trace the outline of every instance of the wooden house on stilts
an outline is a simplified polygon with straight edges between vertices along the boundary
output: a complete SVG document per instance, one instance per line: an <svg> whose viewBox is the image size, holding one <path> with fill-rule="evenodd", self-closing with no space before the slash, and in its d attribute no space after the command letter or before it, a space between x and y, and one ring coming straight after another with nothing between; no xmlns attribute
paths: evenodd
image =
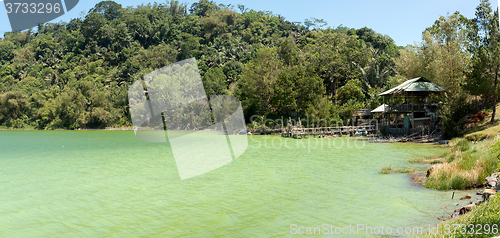
<svg viewBox="0 0 500 238"><path fill-rule="evenodd" d="M384 103L382 115L383 119L381 125L381 131L393 135L401 135L424 134L429 135L438 131L439 117L438 107L436 99L445 91L443 87L432 82L423 77L408 80L396 87L395 87L378 95L384 97Z"/></svg>

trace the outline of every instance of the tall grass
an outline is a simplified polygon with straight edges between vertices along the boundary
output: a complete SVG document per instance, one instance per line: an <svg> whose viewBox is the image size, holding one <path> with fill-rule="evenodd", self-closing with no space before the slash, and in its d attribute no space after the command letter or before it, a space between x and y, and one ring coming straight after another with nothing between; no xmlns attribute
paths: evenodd
<svg viewBox="0 0 500 238"><path fill-rule="evenodd" d="M425 183L425 187L442 190L455 189L465 189L480 186L483 184L485 178L497 169L500 165L499 155L500 153L500 136L493 139L474 143L464 139L452 141L452 146L449 150L443 157L445 162L435 168Z"/></svg>
<svg viewBox="0 0 500 238"><path fill-rule="evenodd" d="M432 157L414 158L410 159L409 162L412 163L425 163L432 164L441 163L443 162L443 158L442 160L441 156L432 156Z"/></svg>

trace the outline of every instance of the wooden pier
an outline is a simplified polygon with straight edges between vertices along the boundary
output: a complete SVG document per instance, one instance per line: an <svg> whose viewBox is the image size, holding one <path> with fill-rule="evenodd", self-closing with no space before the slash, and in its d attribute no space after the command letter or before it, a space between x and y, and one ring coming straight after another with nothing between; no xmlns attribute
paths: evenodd
<svg viewBox="0 0 500 238"><path fill-rule="evenodd" d="M376 133L376 125L347 126L325 127L320 127L304 128L301 123L300 118L297 125L293 125L292 121L293 120L289 119L286 128L282 123L281 133L282 137L288 137L297 139L302 138L306 138L309 136L323 138L326 136L332 136L337 135L340 137L343 135L355 136L358 131L359 134L364 136Z"/></svg>

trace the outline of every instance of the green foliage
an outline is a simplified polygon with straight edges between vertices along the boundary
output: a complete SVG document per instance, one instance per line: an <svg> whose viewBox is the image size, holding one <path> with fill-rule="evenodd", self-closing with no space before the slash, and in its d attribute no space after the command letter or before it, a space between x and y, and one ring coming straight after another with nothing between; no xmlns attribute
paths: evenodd
<svg viewBox="0 0 500 238"><path fill-rule="evenodd" d="M228 82L229 83L233 83L239 80L240 76L243 71L243 66L240 62L234 61L230 61L224 65L222 69L227 78Z"/></svg>
<svg viewBox="0 0 500 238"><path fill-rule="evenodd" d="M375 107L380 101L375 96L385 85L386 79L396 73L390 70L397 55L397 48L390 37L381 35L368 28L358 30L340 26L335 29L327 28L325 20L310 18L303 24L290 22L268 11L257 11L238 6L240 13L235 12L231 6L220 5L208 0L200 0L189 7L177 1L169 1L125 8L113 1L104 1L97 4L86 15L66 23L39 24L37 31L9 32L0 41L0 126L18 128L57 129L100 128L132 125L128 105L128 86L151 71L184 59L196 57L207 94L227 94L236 96L241 100L245 115L249 117L255 114L275 118L285 115L308 115L315 123L332 118L349 120L353 111L368 105ZM186 117L179 110L179 118L190 127L199 127L195 119Z"/></svg>
<svg viewBox="0 0 500 238"><path fill-rule="evenodd" d="M331 103L326 97L321 97L316 100L312 101L310 101L307 105L307 107L305 111L311 121L310 125L315 126L331 126L330 122L329 121L331 117L330 113Z"/></svg>
<svg viewBox="0 0 500 238"><path fill-rule="evenodd" d="M471 60L472 68L468 73L469 79L464 87L474 95L480 95L486 99L492 101L491 105L493 109L491 120L492 124L495 120L496 106L498 99L498 89L500 70L500 39L498 10L493 11L489 0L482 0L476 9L476 17L468 22L468 26L469 30L468 35L470 43L468 49L473 55Z"/></svg>
<svg viewBox="0 0 500 238"><path fill-rule="evenodd" d="M346 125L350 119L351 121L353 113L356 111L360 109L365 108L366 104L364 102L360 102L355 99L349 99L347 102L342 105L341 106L337 105L331 108L333 110L332 114L337 115Z"/></svg>
<svg viewBox="0 0 500 238"><path fill-rule="evenodd" d="M326 21L322 19L311 18L309 19L305 19L304 22L304 26L308 29L315 30L319 30L324 28L327 24L327 22Z"/></svg>
<svg viewBox="0 0 500 238"><path fill-rule="evenodd" d="M371 44L374 48L382 50L384 50L389 47L394 45L394 43L393 39L386 35L386 36L383 35L379 33L377 33L372 29L365 27L356 30L356 35L361 39L367 43Z"/></svg>
<svg viewBox="0 0 500 238"><path fill-rule="evenodd" d="M17 84L17 87L22 90L28 95L30 95L34 93L35 91L42 90L45 88L48 83L46 81L39 79L34 78L34 77L29 76L27 77Z"/></svg>
<svg viewBox="0 0 500 238"><path fill-rule="evenodd" d="M4 94L0 94L0 125L10 126L11 121L22 117L27 114L29 107L28 109L29 102L28 104L27 96L23 93L19 91L11 91Z"/></svg>
<svg viewBox="0 0 500 238"><path fill-rule="evenodd" d="M364 65L368 62L369 50L364 42L353 36L335 33L330 30L322 32L311 32L301 38L300 44L304 44L304 48L306 52L305 59L309 64L310 70L317 73L324 81L327 91L336 104L335 98L339 85L343 85L352 79L359 78L361 72L353 69L353 64L360 65Z"/></svg>
<svg viewBox="0 0 500 238"><path fill-rule="evenodd" d="M227 94L226 76L220 68L214 68L210 69L204 74L203 79L203 84L207 95L222 95Z"/></svg>
<svg viewBox="0 0 500 238"><path fill-rule="evenodd" d="M464 122L462 119L469 113L471 106L467 101L464 94L456 94L448 97L452 98L447 101L441 101L441 107L442 119L441 123L447 137L451 138L459 136L464 132Z"/></svg>
<svg viewBox="0 0 500 238"><path fill-rule="evenodd" d="M119 17L120 15L120 9L122 9L122 5L117 3L113 1L103 1L95 5L95 7L90 10L89 13L98 13L103 14L106 19L109 20L113 20Z"/></svg>
<svg viewBox="0 0 500 238"><path fill-rule="evenodd" d="M432 81L445 87L447 92L438 96L441 118L441 125L445 132L445 136L449 138L462 135L465 126L464 119L471 111L483 109L483 105L490 105L495 108L498 95L498 76L500 72L500 58L498 26L498 12L491 9L491 5L488 0L482 0L476 10L476 17L469 20L458 12L438 18L434 24L426 29L422 34L422 44L415 46L408 46L400 51L400 57L396 58L395 65L397 70L406 78L412 78L423 76ZM480 96L475 98L476 102L473 104L471 95ZM494 119L495 109L493 111L492 122Z"/></svg>
<svg viewBox="0 0 500 238"><path fill-rule="evenodd" d="M283 67L278 77L278 81L274 89L276 95L272 101L272 107L281 112L297 112L306 110L308 108L312 110L322 99L325 94L325 89L321 78L315 75L309 73L305 67L300 65L294 65L296 66ZM329 107L328 105L325 109L328 111Z"/></svg>
<svg viewBox="0 0 500 238"><path fill-rule="evenodd" d="M278 76L282 67L282 63L278 57L276 48L272 48L270 49L260 49L257 53L257 57L253 60L247 63L241 77L240 83L237 94L244 105L246 114L256 115L254 114L264 115L273 110L271 107L271 101L275 93L274 89L278 81Z"/></svg>
<svg viewBox="0 0 500 238"><path fill-rule="evenodd" d="M5 40L0 42L0 66L10 63L10 62L14 57L14 51L16 48L14 44L14 43Z"/></svg>
<svg viewBox="0 0 500 238"><path fill-rule="evenodd" d="M219 8L213 1L205 0L201 0L198 2L193 3L190 9L189 8L190 13L194 14L198 16L204 16L208 13L212 11L219 10Z"/></svg>
<svg viewBox="0 0 500 238"><path fill-rule="evenodd" d="M354 79L349 81L343 86L338 89L336 97L337 97L338 103L343 104L347 103L348 100L355 98L359 99L362 101L365 97L365 96L362 91L361 86L362 88L362 84L358 79Z"/></svg>

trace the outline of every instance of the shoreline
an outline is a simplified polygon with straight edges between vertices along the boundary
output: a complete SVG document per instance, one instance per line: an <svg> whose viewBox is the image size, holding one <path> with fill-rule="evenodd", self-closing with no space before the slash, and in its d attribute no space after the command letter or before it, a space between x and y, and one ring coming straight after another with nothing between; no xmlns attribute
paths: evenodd
<svg viewBox="0 0 500 238"><path fill-rule="evenodd" d="M464 205L459 203L453 204L458 207L451 213L445 213L448 217L442 216L436 218L442 222L457 218L466 213L469 212L472 207L481 205L483 202L487 201L490 195L494 195L489 190L496 190L491 187L485 186L480 186L466 189L454 190L446 190L442 192L452 192L453 196L449 198L452 200L456 200L457 198L461 201L466 200ZM407 175L410 179L410 183L414 186L419 188L423 188L432 190L441 191L436 189L426 188L424 184L427 177L424 171L418 171L413 173L408 173ZM462 196L460 195L465 194Z"/></svg>
<svg viewBox="0 0 500 238"><path fill-rule="evenodd" d="M460 218L474 209L478 207L483 207L489 203L483 204L485 202L498 191L500 190L500 170L498 170L498 180L493 181L499 186L490 188L482 186L472 187L467 189L453 190L455 189L443 190L425 187L425 182L428 178L428 174L426 177L426 171L415 171L407 174L410 180L410 185L420 188L424 188L437 191L460 193L469 192L471 193L468 199L460 199L461 197L457 198L461 200L456 204L457 208L450 213L449 212L445 212L435 218L439 220L438 225L443 226L444 222ZM411 141L403 141L391 140L392 138L386 140L374 137L353 137L355 138L374 143L421 143L438 145L450 147L454 147L453 145L449 145L449 140L437 140L423 142ZM133 131L132 127L124 127L120 128L88 129L52 129L52 131ZM49 131L51 130L29 129L0 128L0 131ZM427 172L436 164L431 162L435 161L431 159L431 160L419 162L421 163L430 165ZM456 195L455 198L450 197L450 203L457 199ZM487 189L491 190L495 190L495 192L488 191L485 193ZM467 200L468 204L460 204ZM353 138L350 135L349 138Z"/></svg>
<svg viewBox="0 0 500 238"><path fill-rule="evenodd" d="M399 137L383 138L372 136L361 136L363 137L355 136L349 136L347 137L359 138L366 141L373 143L420 143L440 145L447 145L450 140L435 139L423 140L407 140L403 137ZM134 131L133 127L125 127L121 128L116 128L94 129L79 128L77 129L66 129L62 128L54 129L50 129L46 130L42 129L18 128L0 128L0 131ZM250 134L253 136L280 136L280 134L270 135L272 134ZM183 130L174 130L177 131L185 131Z"/></svg>
<svg viewBox="0 0 500 238"><path fill-rule="evenodd" d="M451 197L446 198L452 203L457 203L447 208L454 208L453 210L445 212L442 216L437 216L439 229L440 232L447 226L451 224L465 226L480 226L487 224L491 221L498 221L498 211L500 199L495 196L500 190L500 174L499 163L496 164L493 171L487 168L487 177L483 179L479 172L475 171L474 167L463 171L455 168L462 165L463 161L472 156L474 163L479 165L484 162L485 158L492 157L496 162L500 157L498 147L500 145L499 138L490 138L485 140L475 141L471 141L466 138L459 138L453 139L451 143L446 143L450 150L444 155L439 157L431 158L417 159L409 162L414 163L430 165L426 171L417 171L407 174L412 185L417 187L446 192L452 192ZM473 183L462 182L458 189L446 186L457 186L449 183L465 173L476 173L480 177L475 179ZM447 234L441 232L437 234L431 233L422 234L418 237L433 237L446 236ZM436 180L436 177L444 176L449 178L445 180ZM483 216L483 213L487 213L491 216ZM425 187L427 181L431 182Z"/></svg>
<svg viewBox="0 0 500 238"><path fill-rule="evenodd" d="M25 128L21 129L15 128L0 128L0 131L111 131L120 130L127 131L131 131L135 130L131 127L125 127L123 128L115 128L95 129L84 129L80 128L78 129L61 129L63 128L57 129L44 130L42 129L31 129Z"/></svg>

